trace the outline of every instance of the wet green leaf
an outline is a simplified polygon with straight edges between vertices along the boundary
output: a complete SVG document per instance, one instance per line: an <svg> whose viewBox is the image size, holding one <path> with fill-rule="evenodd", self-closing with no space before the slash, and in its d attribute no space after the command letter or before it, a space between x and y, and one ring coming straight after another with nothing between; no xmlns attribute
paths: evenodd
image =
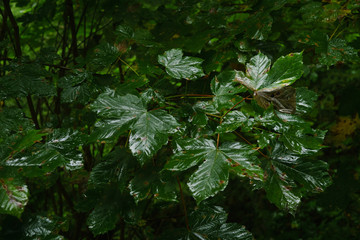
<svg viewBox="0 0 360 240"><path fill-rule="evenodd" d="M275 147L265 168L265 174L264 178L265 182L265 189L267 192L268 199L280 208L287 210L293 214L294 214L297 207L303 194L302 192L319 192L324 190L330 183L330 178L327 172L327 164L320 160L307 160L299 157L302 156L291 152L282 145L278 143Z"/></svg>
<svg viewBox="0 0 360 240"><path fill-rule="evenodd" d="M138 157L139 161L143 164L147 160L151 158L160 148L168 142L169 131L178 126L178 124L174 117L167 113L163 110L155 110L143 113L132 126L132 132L129 140L130 148L134 156Z"/></svg>
<svg viewBox="0 0 360 240"><path fill-rule="evenodd" d="M24 209L28 202L29 191L27 186L20 178L16 177L12 177L4 178L0 177L0 213L13 215L19 218L24 210Z"/></svg>
<svg viewBox="0 0 360 240"><path fill-rule="evenodd" d="M159 173L159 169L149 166L145 166L137 172L135 177L131 180L129 186L130 190L130 194L134 197L135 201L138 202L148 198L153 197L160 200L173 202L177 201L176 184L176 180L175 176L172 176L170 172Z"/></svg>
<svg viewBox="0 0 360 240"><path fill-rule="evenodd" d="M92 94L92 91L90 87L85 83L77 86L71 87L69 87L64 89L61 96L61 100L63 103L67 103L76 102L84 104L88 103Z"/></svg>
<svg viewBox="0 0 360 240"><path fill-rule="evenodd" d="M289 149L300 154L312 154L317 152L324 147L322 143L324 139L326 131L310 129L308 128L302 128L292 127L282 132L283 133L280 138Z"/></svg>
<svg viewBox="0 0 360 240"><path fill-rule="evenodd" d="M25 225L24 229L25 235L28 238L34 239L38 238L45 239L64 239L64 237L57 234L66 223L66 220L57 217L53 217L49 218L47 217L38 215L33 217L29 219Z"/></svg>
<svg viewBox="0 0 360 240"><path fill-rule="evenodd" d="M264 88L271 90L279 88L290 85L302 76L303 70L302 53L292 53L285 56L278 58L273 65L268 73L268 76L264 82L261 86L262 90Z"/></svg>
<svg viewBox="0 0 360 240"><path fill-rule="evenodd" d="M217 128L217 132L220 133L232 132L241 127L241 131L248 131L251 129L254 122L253 119L248 116L247 116L241 111L235 110L230 112L223 118L223 122Z"/></svg>
<svg viewBox="0 0 360 240"><path fill-rule="evenodd" d="M33 128L33 125L30 120L31 119L25 118L23 113L20 109L10 108L4 108L0 113L0 125L2 126L0 129L0 138L5 139L9 136L20 131L25 131L31 128Z"/></svg>
<svg viewBox="0 0 360 240"><path fill-rule="evenodd" d="M45 78L50 75L40 64L30 63L29 64L25 63L14 63L12 71L7 75L0 78L0 98L15 97L31 95L33 94L39 96L55 96L56 92L54 85Z"/></svg>
<svg viewBox="0 0 360 240"><path fill-rule="evenodd" d="M224 190L227 185L229 176L229 170L232 169L239 175L245 175L250 178L261 178L262 174L262 170L257 164L257 160L251 156L254 151L251 147L245 144L237 142L230 143L230 142L222 144L218 150L215 143L213 140L201 139L187 139L176 141L176 147L172 159L165 165L165 169L180 171L182 171L199 164L199 162L204 161L199 167L191 176L189 180L188 185L193 194L193 195L197 202L200 202L207 198L216 194L220 191Z"/></svg>
<svg viewBox="0 0 360 240"><path fill-rule="evenodd" d="M320 63L329 66L336 64L337 62L352 61L357 58L357 51L352 47L347 45L347 43L344 39L334 38L322 43L324 44L324 48L327 47L326 51L321 53L321 57L319 59Z"/></svg>
<svg viewBox="0 0 360 240"><path fill-rule="evenodd" d="M193 57L183 57L183 53L181 49L174 49L167 51L162 55L158 55L158 62L166 68L166 72L172 77L178 79L186 78L187 79L195 79L203 76L204 75L203 71L201 67L202 59Z"/></svg>
<svg viewBox="0 0 360 240"><path fill-rule="evenodd" d="M303 114L309 112L315 106L315 102L317 99L317 94L314 92L306 88L302 87L303 88L296 88L296 112Z"/></svg>
<svg viewBox="0 0 360 240"><path fill-rule="evenodd" d="M220 74L213 79L211 83L211 89L213 93L215 96L213 99L214 105L216 109L220 111L224 109L228 109L230 108L240 101L241 101L242 98L236 94L246 91L245 90L245 89L241 87L237 86L236 82L234 81L235 79L235 73L234 71L230 71L228 72L224 72Z"/></svg>
<svg viewBox="0 0 360 240"><path fill-rule="evenodd" d="M45 144L41 145L37 145L37 148L34 148L30 154L20 155L10 159L4 163L4 166L8 166L20 168L29 168L29 174L33 174L35 176L54 171L58 167L64 167L69 170L73 170L81 168L83 165L82 153L77 149L81 143L82 139L79 132L63 128L65 129L55 129L47 136ZM30 142L30 146L35 142Z"/></svg>
<svg viewBox="0 0 360 240"><path fill-rule="evenodd" d="M105 43L98 45L93 51L93 57L90 62L92 69L92 70L97 71L101 70L107 67L108 67L115 62L120 55L120 53L117 47L116 46L109 43Z"/></svg>
<svg viewBox="0 0 360 240"><path fill-rule="evenodd" d="M117 183L120 189L124 189L127 184L129 174L129 170L134 164L135 160L130 153L126 152L125 150L119 149L107 155L104 160L95 166L92 170L90 174L89 181L88 183L90 188L93 187L98 188L104 187L104 185L108 185L112 183Z"/></svg>
<svg viewBox="0 0 360 240"><path fill-rule="evenodd" d="M186 229L177 229L179 230L172 234L163 235L162 240L170 239L189 240L211 240L215 239L232 240L252 240L253 238L251 233L247 231L244 227L236 223L226 223L227 219L227 214L221 207L217 206L211 206L201 205L200 208L190 213L189 218L189 223L190 231Z"/></svg>
<svg viewBox="0 0 360 240"><path fill-rule="evenodd" d="M265 12L259 12L247 19L248 20L244 23L243 28L246 30L245 35L247 38L259 40L266 40L271 30L273 19L269 13Z"/></svg>
<svg viewBox="0 0 360 240"><path fill-rule="evenodd" d="M95 207L91 212L87 218L86 223L91 232L96 236L105 233L110 230L114 229L119 218L121 213L121 207L122 195L115 186L108 186L99 198L97 203Z"/></svg>
<svg viewBox="0 0 360 240"><path fill-rule="evenodd" d="M170 130L174 129L178 124L174 117L162 110L147 111L142 100L136 96L128 94L124 96L115 95L111 92L106 92L108 93L101 94L98 98L92 105L92 107L105 121L104 129L106 133L96 133L102 137L110 137L125 128L122 127L127 126L132 130L129 141L129 146L134 156L138 157L141 164L143 164L155 154L163 145L167 143Z"/></svg>
<svg viewBox="0 0 360 240"><path fill-rule="evenodd" d="M237 72L236 80L242 84L246 87L253 91L259 91L268 92L282 88L286 86L290 85L300 78L303 72L302 53L292 53L286 56L281 57L275 61L275 62L269 71L270 64L270 60L264 54L260 53L249 60L251 62L247 64L247 68L246 75L242 72Z"/></svg>

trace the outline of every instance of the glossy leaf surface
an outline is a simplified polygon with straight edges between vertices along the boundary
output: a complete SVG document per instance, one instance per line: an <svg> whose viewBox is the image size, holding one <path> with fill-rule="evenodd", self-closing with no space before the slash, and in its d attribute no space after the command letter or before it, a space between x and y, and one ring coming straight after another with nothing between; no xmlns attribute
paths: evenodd
<svg viewBox="0 0 360 240"><path fill-rule="evenodd" d="M101 126L104 127L104 132L100 129L98 134L103 138L109 138L121 131L126 127L128 127L132 130L129 141L132 154L137 157L141 164L143 164L157 152L163 145L167 143L170 130L174 129L178 124L174 117L162 110L148 111L141 99L133 95L118 96L111 92L107 92L99 96L92 106L92 107L106 122Z"/></svg>
<svg viewBox="0 0 360 240"><path fill-rule="evenodd" d="M6 178L0 177L0 213L13 215L20 218L21 214L24 210L24 209L28 202L28 198L29 194L28 188L22 180L18 178L10 177Z"/></svg>
<svg viewBox="0 0 360 240"><path fill-rule="evenodd" d="M260 90L268 92L290 85L300 78L303 72L302 61L302 53L292 53L286 56L281 57L275 61L275 62L269 71L270 61L266 55L260 53L249 60L251 62L247 64L247 68L246 75L242 72L238 72L236 79L238 81L248 88L254 91Z"/></svg>
<svg viewBox="0 0 360 240"><path fill-rule="evenodd" d="M66 225L67 220L56 217L49 218L47 217L38 215L31 218L26 223L24 231L27 238L31 238L56 239L64 239L64 237L60 235L58 235L58 233L64 225Z"/></svg>
<svg viewBox="0 0 360 240"><path fill-rule="evenodd" d="M218 206L213 206L211 207L204 205L198 209L190 213L189 220L189 224L190 230L184 229L180 229L173 234L168 234L162 238L162 240L169 239L194 240L210 240L214 239L233 240L253 240L252 234L245 229L246 228L235 223L227 223L227 214L222 208Z"/></svg>
<svg viewBox="0 0 360 240"><path fill-rule="evenodd" d="M187 79L195 79L200 77L204 75L203 71L201 67L202 59L193 57L183 57L183 53L181 49L172 49L165 52L164 55L158 55L158 62L166 68L166 72L172 77L178 79L186 78Z"/></svg>
<svg viewBox="0 0 360 240"><path fill-rule="evenodd" d="M211 89L213 93L215 96L213 99L214 105L217 110L220 111L224 109L228 109L235 105L237 102L241 101L242 98L237 95L237 94L242 92L246 90L245 89L241 87L236 86L236 82L234 81L235 77L235 72L231 71L232 72L224 72L220 74L213 79L211 83Z"/></svg>
<svg viewBox="0 0 360 240"><path fill-rule="evenodd" d="M327 165L325 162L318 160L314 161L301 159L299 155L290 152L283 146L279 144L275 146L271 156L271 160L266 165L264 178L265 182L265 189L267 192L267 196L271 202L272 202L280 208L286 209L294 214L294 213L300 202L302 195L301 188L303 188L307 191L313 192L317 192L321 191L330 184L330 179L327 170Z"/></svg>
<svg viewBox="0 0 360 240"><path fill-rule="evenodd" d="M249 178L258 177L262 175L260 167L256 165L256 160L250 156L254 152L249 146L239 142L231 143L224 143L218 150L214 141L203 139L189 139L187 140L181 140L177 141L174 155L170 161L165 165L165 169L182 171L198 164L199 162L204 161L192 175L189 180L188 185L193 194L193 195L197 202L200 202L207 198L216 194L220 191L224 190L227 185L229 177L229 168L234 167L241 166L242 171L247 174Z"/></svg>
<svg viewBox="0 0 360 240"><path fill-rule="evenodd" d="M129 185L130 193L134 198L136 202L138 202L148 198L153 197L160 200L167 201L177 201L177 194L175 190L176 183L176 179L169 172L159 173L156 168L153 168L149 166L145 166L138 171L135 177L131 180Z"/></svg>

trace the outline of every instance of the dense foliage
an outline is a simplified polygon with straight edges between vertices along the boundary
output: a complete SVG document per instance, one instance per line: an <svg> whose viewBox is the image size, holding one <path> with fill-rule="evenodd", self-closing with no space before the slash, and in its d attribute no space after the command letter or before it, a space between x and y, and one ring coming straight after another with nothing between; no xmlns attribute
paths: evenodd
<svg viewBox="0 0 360 240"><path fill-rule="evenodd" d="M359 148L360 76L360 3L356 0L223 0L150 0L119 1L109 0L3 0L1 4L0 52L0 239L287 239L353 239L360 234Z"/></svg>

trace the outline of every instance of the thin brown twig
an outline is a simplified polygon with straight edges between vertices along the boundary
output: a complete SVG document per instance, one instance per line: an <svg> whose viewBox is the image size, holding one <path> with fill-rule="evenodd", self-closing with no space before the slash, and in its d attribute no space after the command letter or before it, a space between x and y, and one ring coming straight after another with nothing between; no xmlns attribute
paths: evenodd
<svg viewBox="0 0 360 240"><path fill-rule="evenodd" d="M247 99L248 99L249 96L246 97L242 99L242 100L238 102L234 105L221 117L219 125L221 125L223 121L223 118L232 110L241 103ZM218 133L217 136L217 143L216 147L218 148L219 147L220 137L220 133Z"/></svg>
<svg viewBox="0 0 360 240"><path fill-rule="evenodd" d="M213 98L214 96L214 95L198 94L180 94L182 95L177 95L166 97L165 98L167 99L181 97L190 97L188 96L200 97Z"/></svg>
<svg viewBox="0 0 360 240"><path fill-rule="evenodd" d="M244 100L248 100L250 96L249 94L248 96L244 98L240 101L238 102L224 114L222 117L223 118L232 110L238 105L244 101Z"/></svg>
<svg viewBox="0 0 360 240"><path fill-rule="evenodd" d="M235 134L246 142L247 144L252 145L254 145L250 143L252 142L250 142L244 137L239 133L235 131L234 132ZM268 158L269 158L268 156L261 152L259 148L255 148L256 151L260 153L263 157Z"/></svg>

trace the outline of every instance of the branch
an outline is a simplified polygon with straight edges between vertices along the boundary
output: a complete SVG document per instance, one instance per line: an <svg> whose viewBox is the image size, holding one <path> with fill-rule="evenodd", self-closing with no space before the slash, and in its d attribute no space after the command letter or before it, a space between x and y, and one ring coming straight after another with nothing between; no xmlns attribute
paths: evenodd
<svg viewBox="0 0 360 240"><path fill-rule="evenodd" d="M0 41L3 41L4 40L7 27L7 13L2 11L0 8L0 12L3 18L2 21L3 19L0 35Z"/></svg>
<svg viewBox="0 0 360 240"><path fill-rule="evenodd" d="M5 13L9 18L13 29L14 29L15 47L14 45L15 54L17 58L21 58L22 54L20 40L19 28L11 10L9 2L11 1L9 0L3 0L4 3Z"/></svg>
<svg viewBox="0 0 360 240"><path fill-rule="evenodd" d="M27 101L28 105L31 115L31 117L35 125L36 130L37 129L40 129L39 123L37 118L37 114L35 110L34 105L32 100L31 95L27 95Z"/></svg>
<svg viewBox="0 0 360 240"><path fill-rule="evenodd" d="M242 99L242 100L238 102L225 113L221 118L219 126L220 125L221 125L223 121L223 118L232 110L238 105L244 101L244 100L248 99L249 96L246 97ZM217 143L216 147L218 148L219 147L220 137L220 133L218 133L217 138Z"/></svg>
<svg viewBox="0 0 360 240"><path fill-rule="evenodd" d="M74 17L73 3L72 0L66 0L66 13L69 18L69 25L71 33L72 38L71 47L73 54L74 65L75 63L76 65L75 59L78 55L77 42L77 38L76 36L77 32Z"/></svg>

